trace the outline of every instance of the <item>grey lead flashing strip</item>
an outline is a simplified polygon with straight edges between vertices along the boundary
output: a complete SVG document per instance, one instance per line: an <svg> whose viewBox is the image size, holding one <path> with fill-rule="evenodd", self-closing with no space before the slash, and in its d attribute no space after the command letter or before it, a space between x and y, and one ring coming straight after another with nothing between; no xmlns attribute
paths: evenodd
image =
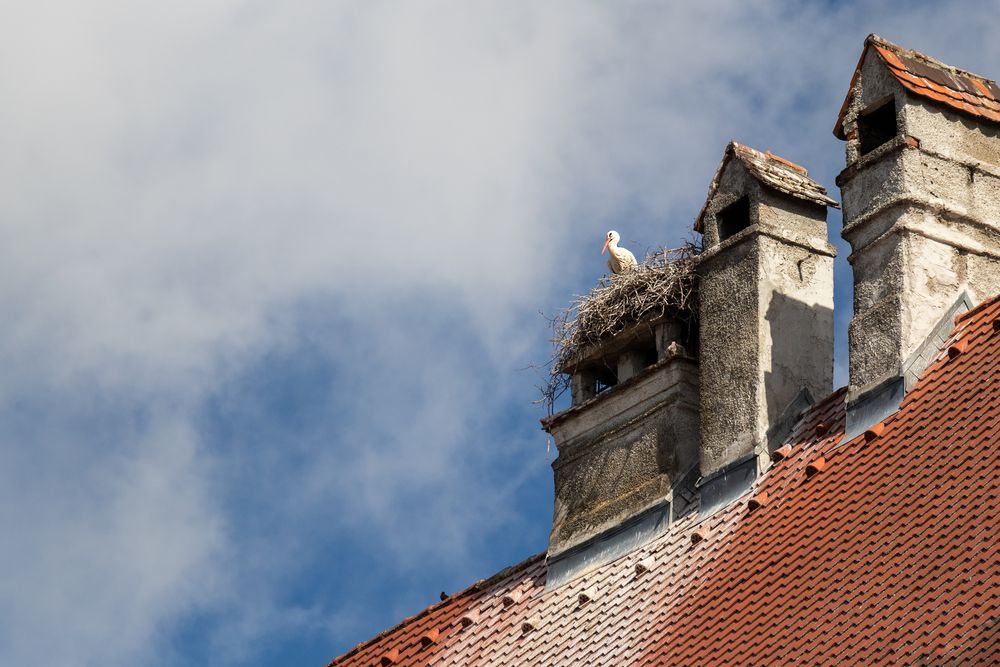
<svg viewBox="0 0 1000 667"><path fill-rule="evenodd" d="M582 544L549 558L547 562L546 590L552 590L591 570L611 562L651 541L669 528L670 518L670 502L664 502L649 509L619 526L593 538Z"/></svg>
<svg viewBox="0 0 1000 667"><path fill-rule="evenodd" d="M732 463L698 482L700 493L700 501L699 514L701 518L709 516L749 491L757 477L757 456L751 453Z"/></svg>
<svg viewBox="0 0 1000 667"><path fill-rule="evenodd" d="M840 444L846 443L865 432L872 425L878 423L897 411L905 393L903 377L896 376L888 379L855 399L847 403L846 414L845 434Z"/></svg>
<svg viewBox="0 0 1000 667"><path fill-rule="evenodd" d="M901 373L905 382L905 390L909 391L916 383L927 367L944 345L955 326L954 319L959 313L966 312L974 306L967 292L963 291L959 297L917 349L902 365Z"/></svg>

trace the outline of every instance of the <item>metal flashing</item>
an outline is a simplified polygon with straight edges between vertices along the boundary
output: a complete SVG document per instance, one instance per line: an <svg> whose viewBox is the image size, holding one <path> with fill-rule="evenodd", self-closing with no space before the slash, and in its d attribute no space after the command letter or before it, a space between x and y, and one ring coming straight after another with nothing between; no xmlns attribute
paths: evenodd
<svg viewBox="0 0 1000 667"><path fill-rule="evenodd" d="M707 517L726 506L749 491L756 479L758 470L757 456L751 453L739 459L706 477L699 480L698 485L700 492L700 505L699 514L703 517Z"/></svg>
<svg viewBox="0 0 1000 667"><path fill-rule="evenodd" d="M802 416L815 402L807 388L802 388L788 405L782 411L767 431L766 438L769 454L773 454L781 445L787 441Z"/></svg>
<svg viewBox="0 0 1000 667"><path fill-rule="evenodd" d="M880 383L873 388L860 394L857 398L848 401L846 408L846 421L845 432L840 444L847 443L863 433L871 426L882 421L898 410L905 393L904 378L896 375Z"/></svg>
<svg viewBox="0 0 1000 667"><path fill-rule="evenodd" d="M671 522L675 522L697 508L698 502L698 496L696 486L699 476L698 464L695 464L686 472L679 476L674 483L671 495Z"/></svg>
<svg viewBox="0 0 1000 667"><path fill-rule="evenodd" d="M671 504L668 500L650 508L619 526L594 537L583 543L547 559L546 590L552 590L591 570L611 562L649 542L666 531L670 526Z"/></svg>
<svg viewBox="0 0 1000 667"><path fill-rule="evenodd" d="M909 391L916 383L924 371L948 340L953 329L956 316L972 309L974 304L967 292L963 291L957 299L917 349L902 364L901 374L905 380L905 391Z"/></svg>

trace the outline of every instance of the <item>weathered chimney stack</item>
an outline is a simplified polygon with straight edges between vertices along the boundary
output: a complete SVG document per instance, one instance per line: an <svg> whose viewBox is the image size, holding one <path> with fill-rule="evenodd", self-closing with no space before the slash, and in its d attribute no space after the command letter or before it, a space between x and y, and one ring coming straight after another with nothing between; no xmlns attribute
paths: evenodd
<svg viewBox="0 0 1000 667"><path fill-rule="evenodd" d="M871 35L867 40L833 134L846 141L846 168L838 178L844 209L843 237L851 244L854 279L854 313L849 330L850 382L852 398L903 377L908 387L927 363L920 351L938 349L922 344L966 292L974 302L1000 291L1000 186L1000 88L993 82L949 66Z"/></svg>
<svg viewBox="0 0 1000 667"><path fill-rule="evenodd" d="M697 475L698 439L698 373L688 307L671 299L671 295L652 292L650 298L659 300L665 307L613 334L580 348L557 370L571 376L572 406L542 421L543 427L552 435L559 453L553 464L555 495L552 529L549 537L547 586L556 586L588 569L618 557L666 530L676 508L675 491L681 486L690 490ZM688 268L687 280L693 290L694 277Z"/></svg>
<svg viewBox="0 0 1000 667"><path fill-rule="evenodd" d="M705 205L694 228L703 234L704 250L699 261L699 367L701 444L700 467L703 482L733 466L746 467L751 476L756 474L755 455L769 455L768 441L777 438L781 415L794 413L832 390L833 360L833 260L836 252L827 240L826 207L837 206L822 186L809 179L805 169L776 156L730 142L712 183Z"/></svg>

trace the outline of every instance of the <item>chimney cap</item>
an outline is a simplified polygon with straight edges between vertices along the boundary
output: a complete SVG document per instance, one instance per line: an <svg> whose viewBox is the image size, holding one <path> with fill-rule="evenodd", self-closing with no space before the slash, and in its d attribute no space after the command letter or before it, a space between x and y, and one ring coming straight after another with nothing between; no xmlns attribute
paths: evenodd
<svg viewBox="0 0 1000 667"><path fill-rule="evenodd" d="M861 74L861 69L870 50L874 51L889 73L906 91L932 103L980 120L1000 123L1000 111L996 111L996 103L1000 98L1000 89L994 81L971 72L948 65L922 53L904 48L871 33L867 38L833 130L834 135L841 140L847 139L844 125L845 117L856 89L855 85Z"/></svg>
<svg viewBox="0 0 1000 667"><path fill-rule="evenodd" d="M750 175L763 185L782 194L823 206L839 208L839 204L828 196L826 188L808 177L808 171L803 167L768 151L761 152L733 140L727 144L723 158L712 180L706 201L695 221L694 230L700 233L704 233L704 220L711 202L718 189L723 174L730 161L734 158L740 161Z"/></svg>

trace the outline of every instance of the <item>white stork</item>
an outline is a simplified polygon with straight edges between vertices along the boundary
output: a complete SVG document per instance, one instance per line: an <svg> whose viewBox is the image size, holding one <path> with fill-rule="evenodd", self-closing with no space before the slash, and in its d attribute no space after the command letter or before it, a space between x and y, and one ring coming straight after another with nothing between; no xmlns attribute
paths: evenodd
<svg viewBox="0 0 1000 667"><path fill-rule="evenodd" d="M609 250L608 266L612 274L620 274L637 267L637 262L635 256L627 249L618 247L620 236L618 232L612 230L607 233L607 238L602 249L601 254L603 254L605 250Z"/></svg>

